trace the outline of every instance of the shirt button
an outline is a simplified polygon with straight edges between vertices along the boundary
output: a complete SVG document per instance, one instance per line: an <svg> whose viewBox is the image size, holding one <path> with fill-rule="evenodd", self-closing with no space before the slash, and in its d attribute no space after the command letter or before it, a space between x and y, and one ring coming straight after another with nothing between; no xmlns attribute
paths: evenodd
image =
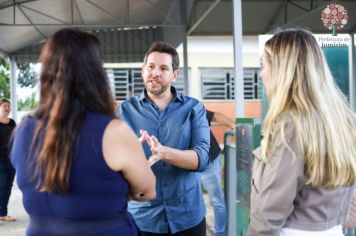
<svg viewBox="0 0 356 236"><path fill-rule="evenodd" d="M166 165L165 161L164 163L163 161L162 166L165 167Z"/></svg>

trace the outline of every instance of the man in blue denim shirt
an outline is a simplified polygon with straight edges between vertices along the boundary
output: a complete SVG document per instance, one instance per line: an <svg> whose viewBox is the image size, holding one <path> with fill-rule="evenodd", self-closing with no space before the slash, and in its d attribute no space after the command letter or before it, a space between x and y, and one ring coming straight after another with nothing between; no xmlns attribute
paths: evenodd
<svg viewBox="0 0 356 236"><path fill-rule="evenodd" d="M145 202L130 201L129 210L133 215L138 226L145 236L156 235L166 235L205 236L206 232L205 215L205 205L202 197L200 177L198 171L204 171L208 165L209 157L210 133L205 110L202 104L197 100L177 93L172 84L178 78L179 58L176 50L168 44L161 42L155 42L146 53L142 72L145 88L141 95L133 97L121 105L119 109L119 116L128 123L143 143L143 147L147 158L156 176L156 199Z"/></svg>

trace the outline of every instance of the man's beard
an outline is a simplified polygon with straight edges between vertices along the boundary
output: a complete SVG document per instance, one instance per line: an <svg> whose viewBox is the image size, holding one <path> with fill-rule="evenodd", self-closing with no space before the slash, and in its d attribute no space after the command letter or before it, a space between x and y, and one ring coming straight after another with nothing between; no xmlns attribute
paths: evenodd
<svg viewBox="0 0 356 236"><path fill-rule="evenodd" d="M145 86L145 87L148 92L152 94L157 96L163 94L170 86L170 84L163 85L161 84L160 83L161 87L159 90L151 89L153 90L149 89L150 85L149 87L146 83Z"/></svg>

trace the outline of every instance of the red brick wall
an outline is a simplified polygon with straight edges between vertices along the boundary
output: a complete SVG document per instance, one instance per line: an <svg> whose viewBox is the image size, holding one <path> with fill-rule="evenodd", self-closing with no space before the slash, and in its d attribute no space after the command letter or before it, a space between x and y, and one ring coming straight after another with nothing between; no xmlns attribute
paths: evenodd
<svg viewBox="0 0 356 236"><path fill-rule="evenodd" d="M203 103L205 107L207 110L219 112L226 115L232 119L235 120L235 102L233 101L223 101L221 102L205 102ZM252 118L260 118L261 116L261 102L258 100L254 101L245 101L245 117ZM223 144L223 139L224 133L228 130L226 127L222 126L212 126L212 131L214 135L217 139L220 144Z"/></svg>

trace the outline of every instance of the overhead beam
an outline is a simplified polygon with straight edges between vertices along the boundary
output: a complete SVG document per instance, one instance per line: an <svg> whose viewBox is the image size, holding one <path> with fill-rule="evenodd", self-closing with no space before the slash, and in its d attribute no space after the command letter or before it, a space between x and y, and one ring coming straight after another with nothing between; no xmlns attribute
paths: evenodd
<svg viewBox="0 0 356 236"><path fill-rule="evenodd" d="M222 0L215 0L215 2L210 5L210 6L204 13L195 23L192 27L190 27L187 33L187 35L190 35L200 24L210 13L221 1Z"/></svg>
<svg viewBox="0 0 356 236"><path fill-rule="evenodd" d="M305 8L302 6L298 4L291 1L292 0L287 0L288 3L306 12L310 12L308 11L313 9L309 9Z"/></svg>
<svg viewBox="0 0 356 236"><path fill-rule="evenodd" d="M180 1L181 0L174 0L176 1L172 1L172 3L169 9L170 10L168 10L163 22L161 23L165 23L167 20L172 19L168 16L170 16L172 12L176 11L176 9L178 9Z"/></svg>
<svg viewBox="0 0 356 236"><path fill-rule="evenodd" d="M284 1L280 3L280 4L274 13L269 22L269 23L264 31L265 31L265 33L269 31L273 26L278 18L283 11L284 13L284 10L283 9L285 5L287 0L284 0Z"/></svg>
<svg viewBox="0 0 356 236"><path fill-rule="evenodd" d="M310 0L310 9L308 9L296 3L291 0L284 0L278 7L270 21L269 25L267 25L265 32L272 30L275 25L278 18L281 14L283 14L284 26L288 26L301 19L318 10L327 5L327 3L318 1L318 4L313 4L316 3L312 0ZM288 5L291 5L300 9L306 12L306 13L299 17L290 21L288 21Z"/></svg>
<svg viewBox="0 0 356 236"><path fill-rule="evenodd" d="M324 8L327 4L329 4L328 2L324 2L324 3L316 7L312 10L311 10L304 14L288 22L282 26L280 27L287 27L292 25L302 19L316 12L317 11L319 11Z"/></svg>
<svg viewBox="0 0 356 236"><path fill-rule="evenodd" d="M129 2L131 1L127 0L126 1L126 23L129 24L130 22L130 3Z"/></svg>
<svg viewBox="0 0 356 236"><path fill-rule="evenodd" d="M20 5L35 1L40 1L38 0L27 0L29 1L18 3L15 2L17 1L13 1L12 3L0 5L0 10L11 7L18 5Z"/></svg>
<svg viewBox="0 0 356 236"><path fill-rule="evenodd" d="M17 6L22 13L25 17L35 29L44 39L47 39L47 36L42 33L38 28L32 21L24 11L21 6L22 5L17 5ZM15 2L17 1L15 0L14 0Z"/></svg>
<svg viewBox="0 0 356 236"><path fill-rule="evenodd" d="M81 14L80 9L78 5L77 0L74 0L74 3L77 9L79 18L80 18L82 24L84 24L84 21ZM73 10L74 12L74 9Z"/></svg>
<svg viewBox="0 0 356 236"><path fill-rule="evenodd" d="M44 13L35 9L29 7L24 5L21 6L21 7L29 10L30 11L34 12L40 15L47 17L63 24L71 24L68 22L66 22L62 20L52 16Z"/></svg>
<svg viewBox="0 0 356 236"><path fill-rule="evenodd" d="M12 9L13 7L13 22L15 25L16 21L16 5L13 5Z"/></svg>
<svg viewBox="0 0 356 236"><path fill-rule="evenodd" d="M71 24L74 24L74 0L71 0L71 9L70 7L71 13Z"/></svg>
<svg viewBox="0 0 356 236"><path fill-rule="evenodd" d="M169 23L174 23L176 22L172 19L164 12L160 9L154 4L149 0L146 0L146 1L154 10L160 14L160 15L165 17L165 19L169 19L167 20L171 22Z"/></svg>
<svg viewBox="0 0 356 236"><path fill-rule="evenodd" d="M4 57L8 57L9 53L4 50L1 48L0 49L0 56Z"/></svg>
<svg viewBox="0 0 356 236"><path fill-rule="evenodd" d="M94 3L90 0L87 0L87 2L99 9L114 19L120 22L120 23L124 23L124 21L120 18L118 16L114 15L105 9Z"/></svg>
<svg viewBox="0 0 356 236"><path fill-rule="evenodd" d="M150 27L175 27L182 26L182 24L138 24L134 25L126 24L67 24L69 25L63 24L58 24L54 23L50 24L36 24L32 23L26 24L6 24L0 23L0 26L5 27L21 27L28 26L49 27L53 26L54 27L58 26L75 27L105 27L109 28L110 27L127 28L131 28Z"/></svg>

